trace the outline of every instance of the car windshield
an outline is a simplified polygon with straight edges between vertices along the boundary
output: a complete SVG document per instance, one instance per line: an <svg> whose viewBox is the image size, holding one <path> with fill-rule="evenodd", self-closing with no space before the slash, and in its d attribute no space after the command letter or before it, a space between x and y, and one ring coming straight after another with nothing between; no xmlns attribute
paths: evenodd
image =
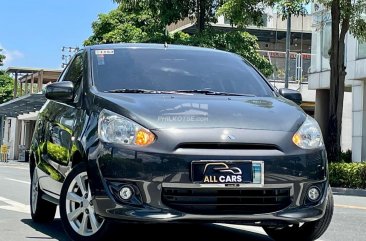
<svg viewBox="0 0 366 241"><path fill-rule="evenodd" d="M108 92L151 93L163 93L167 91L186 93L205 94L218 94L222 95L223 93L264 97L263 96L272 96L272 90L256 70L240 57L229 53L214 51L168 48L167 49L131 48L125 48L105 50L92 50L94 84L99 91Z"/></svg>

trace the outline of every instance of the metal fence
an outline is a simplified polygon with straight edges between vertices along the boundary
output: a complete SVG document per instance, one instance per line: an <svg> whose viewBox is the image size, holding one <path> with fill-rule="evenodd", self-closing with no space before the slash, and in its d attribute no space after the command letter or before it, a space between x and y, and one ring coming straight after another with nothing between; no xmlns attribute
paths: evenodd
<svg viewBox="0 0 366 241"><path fill-rule="evenodd" d="M308 82L309 71L311 64L311 54L307 53L300 53L290 52L290 76L289 80L293 82L299 82L304 83ZM269 78L270 80L279 81L284 81L285 77L285 71L286 53L277 51L268 51L260 50L259 53L263 56L267 58L274 67L274 72Z"/></svg>

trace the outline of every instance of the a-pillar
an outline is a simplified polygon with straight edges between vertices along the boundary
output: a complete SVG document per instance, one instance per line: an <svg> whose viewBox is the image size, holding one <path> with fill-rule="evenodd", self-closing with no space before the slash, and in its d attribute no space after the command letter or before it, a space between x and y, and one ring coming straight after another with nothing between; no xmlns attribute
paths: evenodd
<svg viewBox="0 0 366 241"><path fill-rule="evenodd" d="M366 160L366 95L366 86L364 81L354 80L352 88L353 95L352 108L353 125L352 138L352 158L353 162L360 162Z"/></svg>

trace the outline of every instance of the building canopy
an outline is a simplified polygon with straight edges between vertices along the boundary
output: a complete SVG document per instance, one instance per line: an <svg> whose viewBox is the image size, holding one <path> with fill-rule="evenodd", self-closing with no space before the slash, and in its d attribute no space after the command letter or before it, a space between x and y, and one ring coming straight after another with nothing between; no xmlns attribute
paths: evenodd
<svg viewBox="0 0 366 241"><path fill-rule="evenodd" d="M28 94L9 101L0 105L0 116L11 117L17 117L17 116L31 112L39 111L43 105L46 101L44 94L39 93L37 94Z"/></svg>
<svg viewBox="0 0 366 241"><path fill-rule="evenodd" d="M0 105L0 116L7 117L17 117L20 115L27 114L31 112L35 112L40 110L43 105L46 101L44 94L42 94L42 89L44 86L57 80L61 73L61 70L37 69L38 68L9 67L6 72L14 75L14 90L13 97L14 99Z"/></svg>

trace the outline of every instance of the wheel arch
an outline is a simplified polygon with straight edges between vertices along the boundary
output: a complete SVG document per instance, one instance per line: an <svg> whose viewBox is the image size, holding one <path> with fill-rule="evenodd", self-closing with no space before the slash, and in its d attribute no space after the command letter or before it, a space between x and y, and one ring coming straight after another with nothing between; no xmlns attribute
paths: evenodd
<svg viewBox="0 0 366 241"><path fill-rule="evenodd" d="M83 157L83 156L80 151L76 151L72 154L71 159L71 167L73 168L77 165L81 163L86 162L86 161Z"/></svg>
<svg viewBox="0 0 366 241"><path fill-rule="evenodd" d="M34 168L35 170L36 164L36 158L34 152L32 152L34 151L30 152L29 157L29 168L30 176L32 179Z"/></svg>
<svg viewBox="0 0 366 241"><path fill-rule="evenodd" d="M70 164L71 168L73 168L77 165L84 162L85 164L87 161L87 159L85 154L84 149L81 143L79 142L78 142L73 145L71 156L70 159Z"/></svg>

